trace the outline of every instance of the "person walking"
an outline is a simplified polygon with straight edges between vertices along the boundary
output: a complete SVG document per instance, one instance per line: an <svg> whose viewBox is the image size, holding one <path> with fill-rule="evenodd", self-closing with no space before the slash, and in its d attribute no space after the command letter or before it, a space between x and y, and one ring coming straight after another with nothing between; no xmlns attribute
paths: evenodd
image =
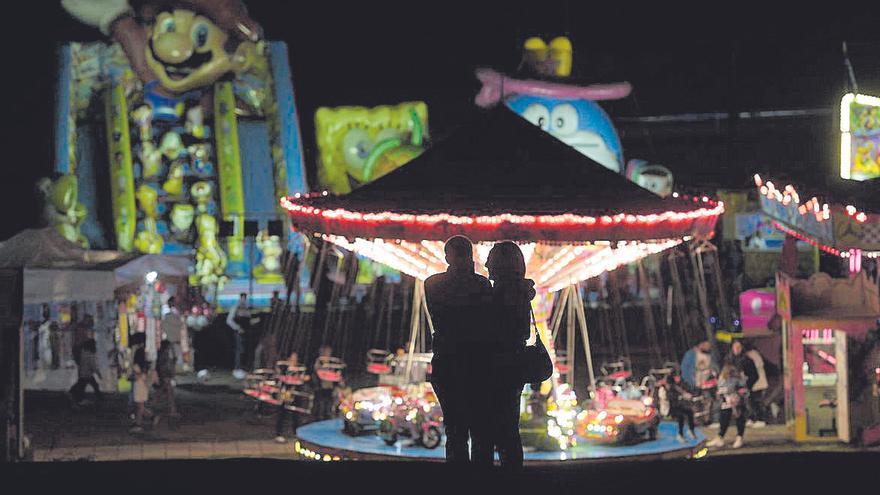
<svg viewBox="0 0 880 495"><path fill-rule="evenodd" d="M748 390L746 386L746 380L742 373L732 364L726 364L719 375L718 392L721 407L719 435L706 444L710 447L721 447L725 446L724 437L732 419L736 421L737 435L732 446L735 450L743 446L746 423L746 402L748 398Z"/></svg>
<svg viewBox="0 0 880 495"><path fill-rule="evenodd" d="M166 339L161 341L159 350L157 355L156 370L158 380L157 385L157 393L161 400L166 405L169 417L178 417L174 392L174 380L177 362L177 358L173 343L170 340ZM158 422L159 415L157 414L153 422Z"/></svg>
<svg viewBox="0 0 880 495"><path fill-rule="evenodd" d="M168 299L167 306L167 311L164 315L160 324L160 328L163 340L167 339L173 347L173 351L176 360L174 369L183 370L183 340L186 336L186 327L185 322L177 307L175 298L173 296Z"/></svg>
<svg viewBox="0 0 880 495"><path fill-rule="evenodd" d="M765 394L769 388L769 384L763 358L758 350L750 347L744 352L749 361L746 361L746 374L748 378L747 385L749 392L749 419L747 422L747 426L760 428L766 426L766 415Z"/></svg>
<svg viewBox="0 0 880 495"><path fill-rule="evenodd" d="M454 236L446 241L444 248L446 262L449 266L445 272L432 275L425 282L425 296L428 309L434 327L431 383L442 410L446 436L446 458L449 463L461 464L471 462L471 453L469 447L473 423L472 396L477 394L472 384L478 370L476 364L485 349L479 342L480 335L485 337L492 288L488 279L474 272L473 244L465 236Z"/></svg>
<svg viewBox="0 0 880 495"><path fill-rule="evenodd" d="M244 340L246 331L250 326L251 313L247 303L247 293L240 293L239 299L231 309L226 320L227 325L233 330L234 342L234 366L233 375L239 379L243 379L246 374L242 367L242 356L244 352Z"/></svg>
<svg viewBox="0 0 880 495"><path fill-rule="evenodd" d="M143 419L153 417L153 412L146 408L146 403L149 398L149 384L152 380L152 376L149 362L146 358L146 353L145 346L138 346L134 352L132 369L134 374L133 389L133 398L136 410L135 415L135 424L130 430L131 433L138 433L143 432Z"/></svg>
<svg viewBox="0 0 880 495"><path fill-rule="evenodd" d="M101 402L103 398L101 391L95 376L102 378L97 365L97 351L95 339L90 335L80 344L78 368L78 381L70 388L69 393L76 407L82 402L86 386L91 386L95 395L96 402Z"/></svg>
<svg viewBox="0 0 880 495"><path fill-rule="evenodd" d="M536 295L533 281L525 278L526 266L524 257L519 246L509 240L494 244L488 255L486 265L493 284L489 317L490 343L494 362L506 362L504 356L516 355L524 350L531 331L531 301ZM502 469L514 471L520 470L523 465L523 449L519 431L520 409L520 399L524 385L518 376L509 372L510 368L503 366L493 366L488 383L487 404L481 404L479 417L474 426L475 445L474 462L481 465L491 464L497 449Z"/></svg>

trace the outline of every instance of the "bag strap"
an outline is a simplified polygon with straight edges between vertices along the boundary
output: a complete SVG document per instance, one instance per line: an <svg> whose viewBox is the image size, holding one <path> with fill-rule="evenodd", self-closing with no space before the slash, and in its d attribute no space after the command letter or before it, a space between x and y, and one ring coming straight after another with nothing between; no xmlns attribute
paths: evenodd
<svg viewBox="0 0 880 495"><path fill-rule="evenodd" d="M538 332L536 320L533 310L530 305L530 318L531 322L530 327L530 332L534 333L536 339L535 344L537 346L545 347Z"/></svg>

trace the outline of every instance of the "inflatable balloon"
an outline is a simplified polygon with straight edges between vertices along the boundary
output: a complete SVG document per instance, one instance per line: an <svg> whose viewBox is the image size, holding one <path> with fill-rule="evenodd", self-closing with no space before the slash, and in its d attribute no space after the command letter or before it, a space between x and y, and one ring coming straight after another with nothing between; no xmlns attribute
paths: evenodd
<svg viewBox="0 0 880 495"><path fill-rule="evenodd" d="M381 177L419 155L422 151L425 137L428 133L427 106L424 102L409 102L392 106L319 108L315 115L316 135L319 154L318 175L320 187L337 194L349 193L353 188Z"/></svg>
<svg viewBox="0 0 880 495"><path fill-rule="evenodd" d="M622 165L623 159L621 142L609 117L595 102L585 99L560 98L528 95L515 95L506 100L506 105L526 119L585 155L609 169L619 173L623 171Z"/></svg>
<svg viewBox="0 0 880 495"><path fill-rule="evenodd" d="M630 180L662 197L666 197L672 194L674 182L672 172L667 168L661 165L651 164L643 160L632 159L627 165L626 175Z"/></svg>

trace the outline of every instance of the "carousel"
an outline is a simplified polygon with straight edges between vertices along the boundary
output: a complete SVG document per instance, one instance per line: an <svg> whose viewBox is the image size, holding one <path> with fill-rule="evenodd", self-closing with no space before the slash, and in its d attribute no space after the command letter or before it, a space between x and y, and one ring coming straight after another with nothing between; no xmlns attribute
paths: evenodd
<svg viewBox="0 0 880 495"><path fill-rule="evenodd" d="M574 390L574 349L566 349L565 360L557 359L552 340L564 319L580 331L590 390L596 390L597 378L592 359L584 305L577 288L579 282L685 243L698 244L710 238L724 206L705 197L658 196L522 118L503 104L482 112L477 119L429 148L411 162L343 196L323 193L299 194L281 199L295 230L316 242L332 245L382 263L415 279L408 349L397 355L374 352L368 358L368 371L380 375L380 387L356 391L341 404L342 418L313 422L298 429L295 450L306 458L331 459L443 460L442 439L435 442L443 418L424 375L431 373L425 353L433 330L424 297L423 282L429 275L446 270L442 243L453 235L465 235L473 241L478 272L486 273L483 263L493 243L503 240L517 241L527 258L527 276L535 280L539 295L533 301L539 334L557 365L553 377L536 390L524 392L521 425L528 463L591 462L613 459L698 457L705 454L702 436L682 443L675 439L675 425L659 420L649 392L634 398L619 396L605 403L606 411L581 411ZM613 425L603 426L608 435L636 424L646 437L619 442L591 441L577 432L596 430L593 419L610 416ZM378 435L352 434L377 429ZM397 371L398 381L383 379ZM398 423L417 425L400 430ZM366 421L354 421L366 412Z"/></svg>

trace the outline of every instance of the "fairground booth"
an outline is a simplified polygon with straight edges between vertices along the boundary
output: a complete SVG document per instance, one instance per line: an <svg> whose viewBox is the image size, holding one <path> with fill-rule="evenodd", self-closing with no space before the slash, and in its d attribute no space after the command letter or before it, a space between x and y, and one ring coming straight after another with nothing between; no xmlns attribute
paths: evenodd
<svg viewBox="0 0 880 495"><path fill-rule="evenodd" d="M775 302L764 294L755 296L769 300L752 304L755 308L775 305L775 313L781 317L787 419L797 440L832 438L847 442L862 441L863 432L880 424L880 404L877 332L880 309L878 301L878 257L880 253L880 204L877 200L876 179L880 174L877 158L871 151L880 137L880 99L851 93L842 97L840 111L841 150L840 175L807 193L805 187L779 183L758 174L754 177L763 212L785 239L776 279ZM815 246L823 255L823 270L833 274L818 273L806 279L793 278L797 267L795 244L802 242Z"/></svg>
<svg viewBox="0 0 880 495"><path fill-rule="evenodd" d="M125 305L129 299L146 303L145 290L149 289L156 293L156 303L162 305L156 289L158 283L162 292L185 290L189 259L175 256L148 255L140 256L113 251L84 249L61 236L54 228L26 230L0 244L0 269L21 269L23 284L21 346L21 384L24 389L39 390L66 390L76 381L77 373L74 357L75 347L91 333L96 340L97 362L103 381L100 385L104 391L117 390L117 371L112 357L114 349L127 347L129 331L138 332L137 324L129 326ZM147 340L155 344L161 338L154 333ZM153 274L152 280L145 280L145 274Z"/></svg>

